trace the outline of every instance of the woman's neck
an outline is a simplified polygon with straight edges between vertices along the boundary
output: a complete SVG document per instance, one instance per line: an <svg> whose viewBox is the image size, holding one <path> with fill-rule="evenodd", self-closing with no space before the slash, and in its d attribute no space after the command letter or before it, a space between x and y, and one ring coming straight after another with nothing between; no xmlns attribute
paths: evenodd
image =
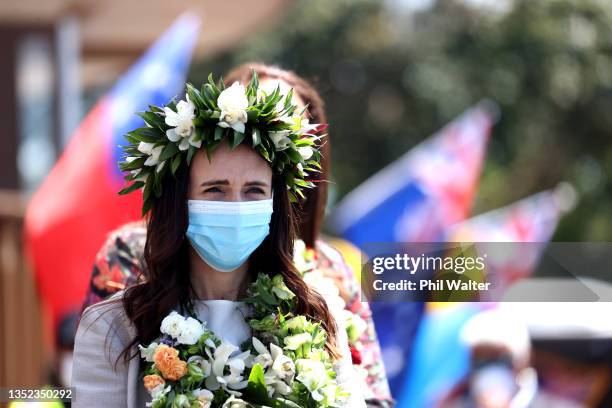
<svg viewBox="0 0 612 408"><path fill-rule="evenodd" d="M248 282L248 261L234 271L230 272L223 272L216 270L204 262L196 252L190 248L190 279L196 295L198 299L209 300L219 299L230 300L237 300Z"/></svg>

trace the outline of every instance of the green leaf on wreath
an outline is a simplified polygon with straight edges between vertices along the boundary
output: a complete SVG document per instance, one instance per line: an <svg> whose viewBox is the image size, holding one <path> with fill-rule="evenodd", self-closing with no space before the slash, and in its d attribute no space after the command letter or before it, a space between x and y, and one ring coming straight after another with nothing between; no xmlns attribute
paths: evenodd
<svg viewBox="0 0 612 408"><path fill-rule="evenodd" d="M234 130L233 133L234 136L233 137L232 149L237 147L237 146L241 144L245 137L245 134Z"/></svg>
<svg viewBox="0 0 612 408"><path fill-rule="evenodd" d="M248 380L248 384L245 393L248 397L248 400L253 402L257 404L266 404L269 400L266 387L263 367L259 364L255 364L252 368Z"/></svg>
<svg viewBox="0 0 612 408"><path fill-rule="evenodd" d="M120 195L124 195L132 192L139 188L143 187L145 183L141 181L137 181L135 182L129 186L123 189L119 192Z"/></svg>
<svg viewBox="0 0 612 408"><path fill-rule="evenodd" d="M176 144L177 143L169 142L162 151L159 157L159 162L161 162L165 161L170 158L180 150L178 148Z"/></svg>

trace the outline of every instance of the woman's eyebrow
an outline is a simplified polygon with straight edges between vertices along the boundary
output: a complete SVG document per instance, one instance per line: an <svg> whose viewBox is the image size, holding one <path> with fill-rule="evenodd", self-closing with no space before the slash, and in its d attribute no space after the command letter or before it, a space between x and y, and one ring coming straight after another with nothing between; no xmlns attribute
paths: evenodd
<svg viewBox="0 0 612 408"><path fill-rule="evenodd" d="M267 187L268 185L267 183L260 181L252 181L245 183L245 186L258 186Z"/></svg>
<svg viewBox="0 0 612 408"><path fill-rule="evenodd" d="M225 180L217 179L219 180L214 180L204 181L201 185L201 187L205 186L218 185L229 185L229 181L227 179Z"/></svg>

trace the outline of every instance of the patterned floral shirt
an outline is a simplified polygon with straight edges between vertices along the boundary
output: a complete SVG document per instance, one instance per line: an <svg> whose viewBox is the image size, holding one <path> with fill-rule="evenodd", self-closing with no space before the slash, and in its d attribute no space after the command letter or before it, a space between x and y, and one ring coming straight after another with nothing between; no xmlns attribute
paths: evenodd
<svg viewBox="0 0 612 408"><path fill-rule="evenodd" d="M379 344L375 330L369 305L361 299L361 289L352 269L344 260L339 252L320 239L316 244L316 257L317 267L334 280L346 305L346 309L358 316L366 323L366 328L357 341L351 347L353 362L366 383L366 399L369 407L392 407L394 403L391 396L384 368ZM118 291L136 283L144 269L144 260L143 256L146 237L146 227L141 221L124 225L110 234L96 257L88 291L82 309L98 302Z"/></svg>

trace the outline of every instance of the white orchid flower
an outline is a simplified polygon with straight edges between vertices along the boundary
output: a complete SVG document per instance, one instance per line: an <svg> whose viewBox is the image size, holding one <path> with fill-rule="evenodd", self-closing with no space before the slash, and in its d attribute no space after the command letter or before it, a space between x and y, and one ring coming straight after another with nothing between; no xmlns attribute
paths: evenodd
<svg viewBox="0 0 612 408"><path fill-rule="evenodd" d="M269 398L275 397L281 395L286 395L290 393L292 388L284 381L277 378L273 375L265 375L265 379L266 387L268 394Z"/></svg>
<svg viewBox="0 0 612 408"><path fill-rule="evenodd" d="M283 349L274 344L270 344L270 350L268 350L262 342L253 336L252 341L255 350L259 353L258 357L267 362L272 360L270 367L265 374L265 381L267 386L268 392L271 396L277 393L281 395L286 395L291 391L291 387L284 381L292 382L295 374L295 366L292 360L287 356L283 354ZM269 366L261 364L264 369Z"/></svg>
<svg viewBox="0 0 612 408"><path fill-rule="evenodd" d="M212 366L212 373L216 376L222 376L224 369L231 354L235 352L240 349L238 347L228 342L224 342L214 350L214 360Z"/></svg>
<svg viewBox="0 0 612 408"><path fill-rule="evenodd" d="M284 338L285 348L291 350L296 350L303 345L307 344L312 342L312 338L311 334L305 332L289 336Z"/></svg>
<svg viewBox="0 0 612 408"><path fill-rule="evenodd" d="M170 384L164 388L164 384L160 384L153 388L150 392L153 401L145 403L148 408L149 407L153 406L153 404L170 392L171 388Z"/></svg>
<svg viewBox="0 0 612 408"><path fill-rule="evenodd" d="M272 371L278 378L283 379L288 381L292 381L295 374L295 365L292 359L282 353L282 349L280 347L273 345L278 351L271 368Z"/></svg>
<svg viewBox="0 0 612 408"><path fill-rule="evenodd" d="M165 116L165 123L173 128L166 130L166 135L169 140L173 142L179 142L179 150L183 151L188 149L190 145L198 148L201 147L201 140L196 142L195 139L195 128L193 122L195 115L195 106L190 100L188 95L186 95L186 100L178 102L177 107L177 113L167 107L164 108Z"/></svg>
<svg viewBox="0 0 612 408"><path fill-rule="evenodd" d="M270 354L260 354L253 360L251 364L259 364L262 368L266 369L267 367L272 365L273 362L272 358Z"/></svg>
<svg viewBox="0 0 612 408"><path fill-rule="evenodd" d="M298 373L296 380L304 384L311 394L311 395L315 401L322 401L325 397L322 389L327 386L330 381L325 365L321 362L307 359L297 359L296 364Z"/></svg>
<svg viewBox="0 0 612 408"><path fill-rule="evenodd" d="M156 166L159 162L159 158L164 147L162 146L155 147L155 143L140 142L138 148L139 151L149 156L143 165L148 166Z"/></svg>
<svg viewBox="0 0 612 408"><path fill-rule="evenodd" d="M243 374L245 366L243 361L241 365L231 359L229 365L230 373L226 375L217 377L217 380L220 384L222 388L227 389L229 388L234 390L238 390L246 388L248 384L248 380L244 378Z"/></svg>
<svg viewBox="0 0 612 408"><path fill-rule="evenodd" d="M232 357L230 356L240 349L232 344L224 341L220 346L215 349L213 356L213 360L211 374L206 380L206 386L208 389L215 390L221 387L225 389L229 388L236 389L241 389L247 387L248 381L242 376L246 366L245 360L249 357L250 353L246 351ZM229 368L230 373L225 375L225 367Z"/></svg>
<svg viewBox="0 0 612 408"><path fill-rule="evenodd" d="M225 402L222 407L223 408L247 408L250 406L248 403L241 399L237 398L233 395L231 395Z"/></svg>
<svg viewBox="0 0 612 408"><path fill-rule="evenodd" d="M252 341L254 349L260 354L255 358L254 363L259 363L264 369L270 366L271 370L270 374L277 378L292 380L295 373L295 366L290 358L283 354L283 349L275 344L270 344L270 350L268 350L260 340L255 337L253 337ZM264 365L259 361L265 361Z"/></svg>
<svg viewBox="0 0 612 408"><path fill-rule="evenodd" d="M230 127L241 133L245 133L245 124L248 119L246 110L248 107L248 100L244 86L236 81L232 85L221 92L217 100L217 104L221 112L218 125L221 127L226 128Z"/></svg>
<svg viewBox="0 0 612 408"><path fill-rule="evenodd" d="M211 367L212 367L210 362L201 356L192 356L188 358L187 362L189 363L193 363L195 364L202 370L204 377L208 377L210 375L211 371Z"/></svg>
<svg viewBox="0 0 612 408"><path fill-rule="evenodd" d="M138 345L138 346L140 350L141 358L145 359L145 361L149 362L153 362L154 360L153 358L156 350L158 346L158 342L153 342L146 347L146 348L141 345Z"/></svg>
<svg viewBox="0 0 612 408"><path fill-rule="evenodd" d="M133 180L136 181L143 181L145 184L148 178L148 174L143 174L143 173L140 168L136 170L132 170L130 173L132 174L134 178Z"/></svg>
<svg viewBox="0 0 612 408"><path fill-rule="evenodd" d="M319 124L310 124L308 118L300 117L300 127L298 131L299 134L304 134L309 133L316 130L319 126Z"/></svg>
<svg viewBox="0 0 612 408"><path fill-rule="evenodd" d="M198 389L200 388L193 390L193 394L198 400L200 404L199 403L199 408L211 408L212 404L212 402L214 399L214 395L210 390L204 389Z"/></svg>
<svg viewBox="0 0 612 408"><path fill-rule="evenodd" d="M313 154L313 149L309 146L298 147L298 152L304 160L308 160Z"/></svg>
<svg viewBox="0 0 612 408"><path fill-rule="evenodd" d="M291 139L287 136L291 134L291 130L281 130L279 131L273 131L267 132L271 140L272 140L277 151L281 151L287 149L291 144Z"/></svg>

